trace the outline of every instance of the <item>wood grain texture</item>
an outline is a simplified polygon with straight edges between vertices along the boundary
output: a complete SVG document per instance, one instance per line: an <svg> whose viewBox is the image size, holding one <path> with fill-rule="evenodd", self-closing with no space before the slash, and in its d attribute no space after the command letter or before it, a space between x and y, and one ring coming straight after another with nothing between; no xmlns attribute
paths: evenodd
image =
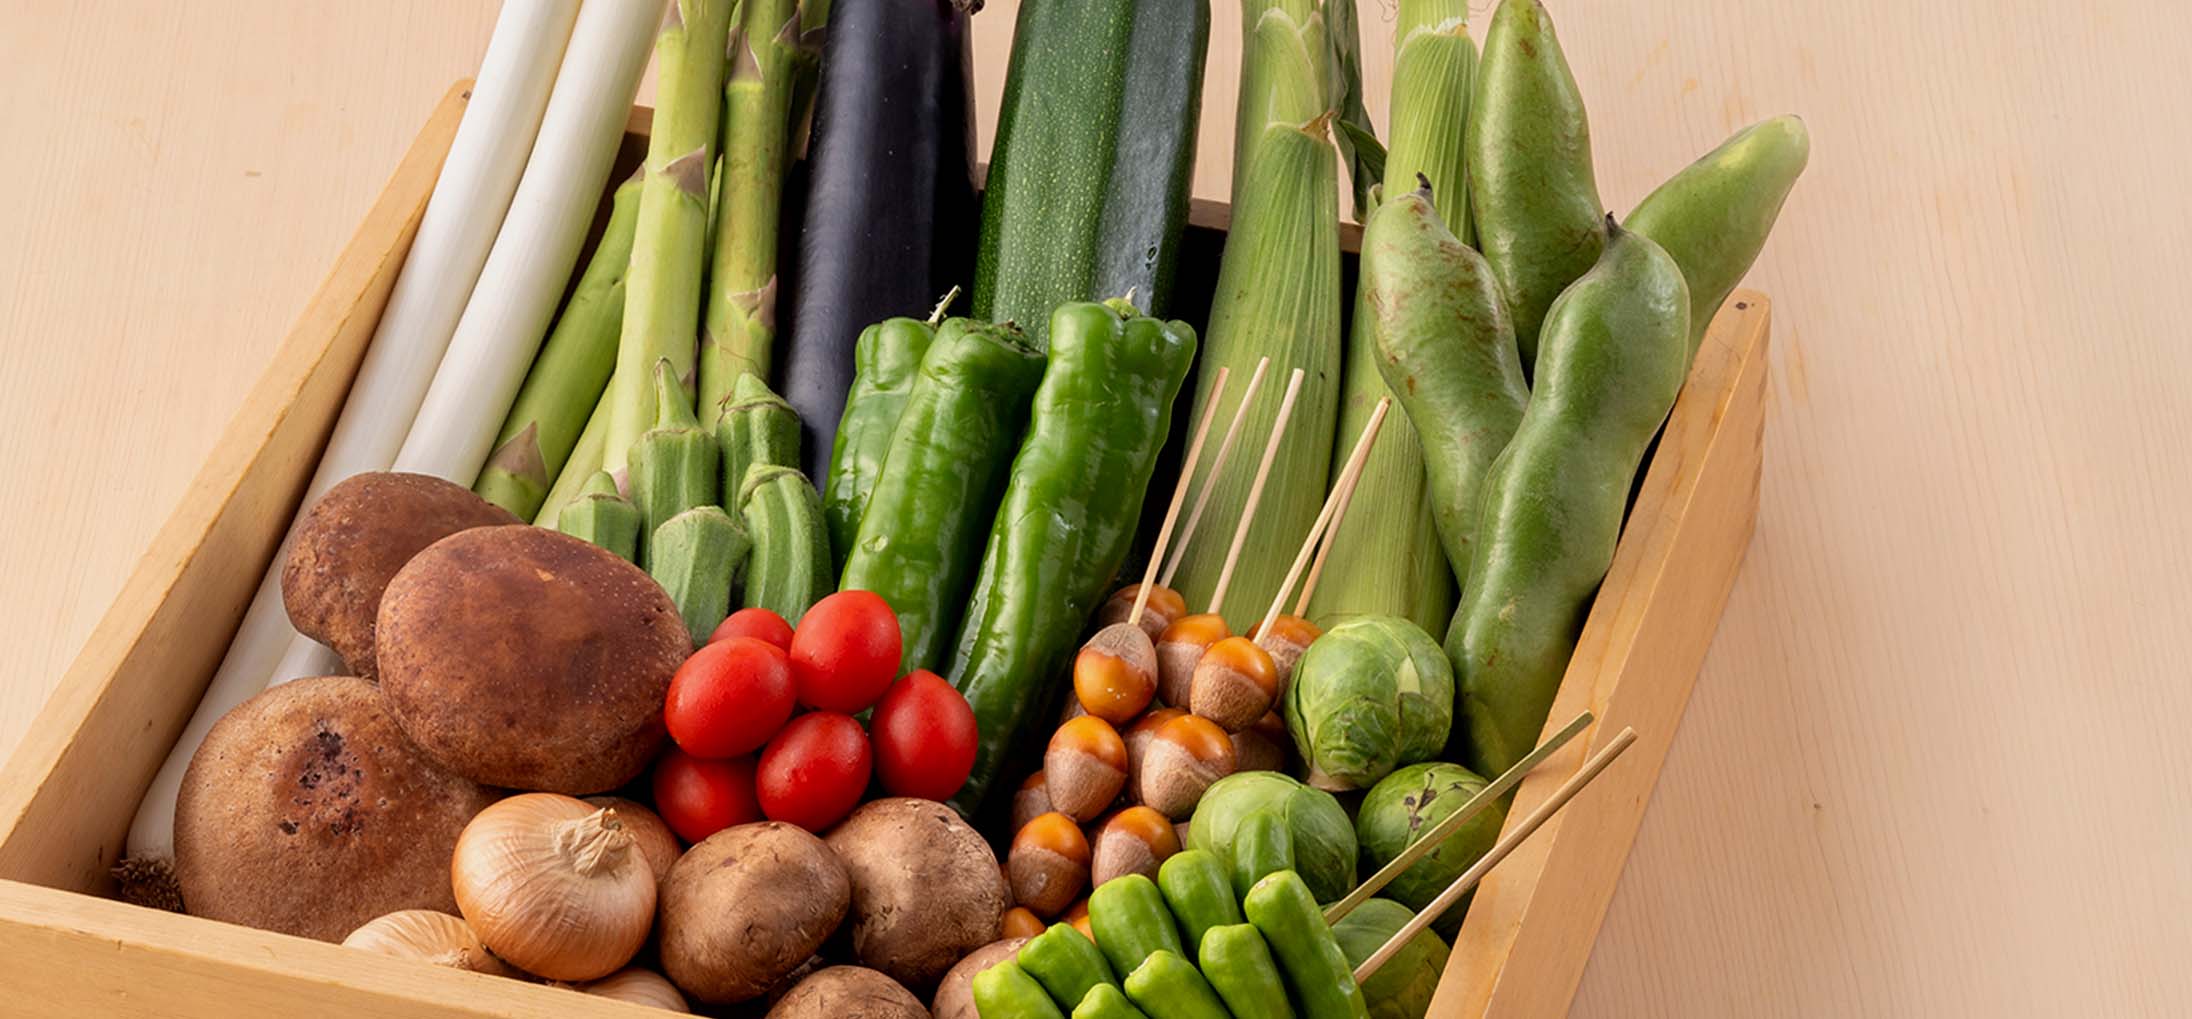
<svg viewBox="0 0 2192 1019"><path fill-rule="evenodd" d="M2192 9L2163 0L1760 3L1737 0L1550 0L1593 115L1601 188L1618 210L1742 123L1787 110L1806 116L1815 160L1749 284L1776 299L1761 512L1753 544L1575 1000L1579 1017L2175 1015L2192 1011L2184 907L2192 901L2192 749L2174 737L2192 702L2175 635L2192 612L2192 530L2180 518L2192 485L2192 355L2172 263L2192 242L2181 97L2192 93ZM0 510L0 748L11 747L159 527L448 81L472 73L494 17L494 0L336 4L19 0L0 8L0 124L13 141L0 179L0 458L19 480ZM1217 0L1202 152L1229 152L1238 24L1235 5ZM977 20L980 92L994 105L1014 3L995 0ZM1363 4L1371 106L1382 122L1391 14ZM1199 197L1224 198L1222 157L1199 170Z"/></svg>

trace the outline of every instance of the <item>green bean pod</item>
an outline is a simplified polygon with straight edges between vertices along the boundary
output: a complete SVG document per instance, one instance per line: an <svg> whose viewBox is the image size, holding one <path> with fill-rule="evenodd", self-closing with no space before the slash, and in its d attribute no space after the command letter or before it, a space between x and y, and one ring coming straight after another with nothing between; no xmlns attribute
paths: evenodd
<svg viewBox="0 0 2192 1019"><path fill-rule="evenodd" d="M1030 398L1044 375L1044 358L1016 327L953 318L943 323L928 349L899 418L889 451L845 561L841 587L876 592L896 611L903 637L903 669L941 670L975 576L1028 416Z"/></svg>
<svg viewBox="0 0 2192 1019"><path fill-rule="evenodd" d="M1152 953L1166 951L1185 956L1177 926L1156 884L1143 875L1132 874L1106 882L1092 893L1089 900L1089 919L1096 943L1116 973L1132 973Z"/></svg>
<svg viewBox="0 0 2192 1019"><path fill-rule="evenodd" d="M1064 1014L1037 980L1028 974L1013 960L1004 960L984 970L973 978L971 988L976 1007L981 1019L1064 1019Z"/></svg>
<svg viewBox="0 0 2192 1019"><path fill-rule="evenodd" d="M759 463L747 470L737 501L753 545L744 594L744 606L767 608L795 625L809 607L835 589L830 564L828 540L818 495L803 474L795 467Z"/></svg>
<svg viewBox="0 0 2192 1019"><path fill-rule="evenodd" d="M1263 938L1252 924L1240 923L1211 928L1200 940L1198 965L1205 977L1233 1014L1261 1019L1290 1019L1294 1015L1281 974Z"/></svg>
<svg viewBox="0 0 2192 1019"><path fill-rule="evenodd" d="M1596 187L1585 106L1542 0L1502 0L1487 30L1466 132L1465 151L1477 244L1506 295L1522 364L1527 372L1535 364L1541 324L1553 299L1594 264L1604 244L1603 207Z"/></svg>
<svg viewBox="0 0 2192 1019"><path fill-rule="evenodd" d="M1808 163L1809 135L1801 119L1784 115L1749 126L1662 184L1632 210L1623 226L1660 244L1681 268L1690 290L1690 351L1693 356L1715 314L1758 256L1792 187Z"/></svg>
<svg viewBox="0 0 2192 1019"><path fill-rule="evenodd" d="M1023 945L1017 954L1017 961L1021 968L1043 985L1055 1001L1062 1005L1081 1002L1092 988L1113 984L1113 977L1105 957L1096 944L1070 924L1059 922Z"/></svg>
<svg viewBox="0 0 2192 1019"><path fill-rule="evenodd" d="M891 318L863 330L853 351L856 371L833 442L832 455L823 497L837 568L841 569L852 548L860 522L876 480L880 477L895 430L936 329L927 322L910 318Z"/></svg>
<svg viewBox="0 0 2192 1019"><path fill-rule="evenodd" d="M974 771L952 803L971 815L998 774L1013 738L1035 736L1039 727L1025 724L1058 689L1056 681L1079 646L1083 625L1110 587L1130 545L1148 485L1170 428L1172 407L1194 356L1197 342L1191 326L1138 316L1126 302L1062 304L1052 316L1048 367L1036 394L1028 428L992 528L948 677L973 706L980 732Z"/></svg>
<svg viewBox="0 0 2192 1019"><path fill-rule="evenodd" d="M1238 894L1231 886L1224 866L1219 857L1207 851L1190 849L1174 854L1160 865L1157 882L1171 911L1183 930L1185 944L1192 950L1201 943L1207 931L1213 928L1243 922L1238 903Z"/></svg>
<svg viewBox="0 0 2192 1019"><path fill-rule="evenodd" d="M1281 871L1261 879L1244 899L1244 913L1280 962L1304 1019L1367 1019L1367 1003L1341 948L1306 885L1295 871Z"/></svg>
<svg viewBox="0 0 2192 1019"><path fill-rule="evenodd" d="M1362 268L1365 305L1375 318L1379 370L1413 427L1422 449L1434 522L1449 567L1465 589L1486 474L1518 425L1529 397L1511 323L1488 264L1445 226L1427 189L1389 197L1364 226Z"/></svg>
<svg viewBox="0 0 2192 1019"><path fill-rule="evenodd" d="M1198 970L1176 951L1162 950L1153 953L1125 978L1125 994L1152 1019L1233 1019L1223 1001Z"/></svg>
<svg viewBox="0 0 2192 1019"><path fill-rule="evenodd" d="M1076 1006L1071 1014L1073 1019L1149 1019L1146 1015L1133 1004L1118 986L1111 984L1102 984L1091 988Z"/></svg>
<svg viewBox="0 0 2192 1019"><path fill-rule="evenodd" d="M1236 894L1244 896L1264 877L1277 872L1295 870L1293 839L1282 814L1269 808L1254 810L1244 817L1236 829L1233 844L1233 884Z"/></svg>
<svg viewBox="0 0 2192 1019"><path fill-rule="evenodd" d="M1657 243L1609 223L1609 242L1599 263L1556 301L1546 320L1545 341L1532 398L1513 439L1490 473L1469 584L1444 642L1459 684L1468 740L1466 762L1481 775L1498 775L1535 747L1593 599L1613 559L1631 485L1646 450L1678 394L1687 368L1690 296L1679 266Z"/></svg>
<svg viewBox="0 0 2192 1019"><path fill-rule="evenodd" d="M725 505L735 505L749 468L758 464L795 467L799 465L801 430L797 414L785 400L768 387L758 374L739 374L729 398L719 410L715 428Z"/></svg>

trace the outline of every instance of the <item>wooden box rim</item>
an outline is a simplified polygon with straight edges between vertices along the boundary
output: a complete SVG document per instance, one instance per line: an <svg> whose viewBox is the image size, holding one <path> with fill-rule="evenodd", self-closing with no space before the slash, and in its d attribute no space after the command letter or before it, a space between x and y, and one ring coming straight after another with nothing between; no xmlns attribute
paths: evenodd
<svg viewBox="0 0 2192 1019"><path fill-rule="evenodd" d="M129 905L109 898L109 874L139 797L192 711L290 518L394 281L470 94L463 80L446 94L197 476L0 774L0 983L17 992L0 1001L0 1013L219 1016L327 1009L364 1017L637 1016L661 1013L546 987L369 955L318 942ZM1551 715L1555 724L1591 709L1595 726L1521 785L1510 818L1528 812L1625 724L1639 730L1637 746L1480 886L1433 1005L1435 1017L1564 1015L1755 523L1770 309L1764 295L1738 290L1714 322L1660 444ZM1223 230L1230 216L1224 203L1193 202L1193 224ZM652 115L637 108L629 129L644 135ZM1360 231L1346 224L1342 244L1357 247Z"/></svg>

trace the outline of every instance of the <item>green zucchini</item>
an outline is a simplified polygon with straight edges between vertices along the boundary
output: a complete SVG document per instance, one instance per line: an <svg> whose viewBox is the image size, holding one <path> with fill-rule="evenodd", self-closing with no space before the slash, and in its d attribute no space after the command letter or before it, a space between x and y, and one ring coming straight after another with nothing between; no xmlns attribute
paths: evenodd
<svg viewBox="0 0 2192 1019"><path fill-rule="evenodd" d="M1210 20L1209 0L1026 0L1020 6L986 189L973 295L975 317L1019 324L1046 350L1051 310L1066 302L1132 295L1136 305L1160 319L1165 311L1188 207Z"/></svg>

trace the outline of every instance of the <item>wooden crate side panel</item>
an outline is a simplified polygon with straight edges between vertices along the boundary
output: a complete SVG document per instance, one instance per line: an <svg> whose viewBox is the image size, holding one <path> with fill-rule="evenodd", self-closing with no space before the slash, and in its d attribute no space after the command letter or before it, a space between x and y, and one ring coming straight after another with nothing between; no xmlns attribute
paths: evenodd
<svg viewBox="0 0 2192 1019"><path fill-rule="evenodd" d="M0 982L0 1017L96 1016L111 1019L235 1019L239 1016L339 1016L360 1019L639 1019L662 1011L544 986L375 955L358 950L8 881L0 881Z"/></svg>
<svg viewBox="0 0 2192 1019"><path fill-rule="evenodd" d="M1637 729L1638 741L1615 766L1488 877L1477 892L1433 1008L1433 1015L1511 1018L1565 1015L1644 810L1753 531L1762 443L1768 304L1758 293L1739 292L1716 321L1649 470L1629 527L1554 705L1550 724L1561 724L1586 708L1599 718L1587 735L1539 768L1518 790L1510 819L1528 813L1625 725Z"/></svg>
<svg viewBox="0 0 2192 1019"><path fill-rule="evenodd" d="M101 894L139 800L199 700L283 535L348 391L461 118L470 83L466 80L446 95L219 442L0 775L0 877Z"/></svg>

